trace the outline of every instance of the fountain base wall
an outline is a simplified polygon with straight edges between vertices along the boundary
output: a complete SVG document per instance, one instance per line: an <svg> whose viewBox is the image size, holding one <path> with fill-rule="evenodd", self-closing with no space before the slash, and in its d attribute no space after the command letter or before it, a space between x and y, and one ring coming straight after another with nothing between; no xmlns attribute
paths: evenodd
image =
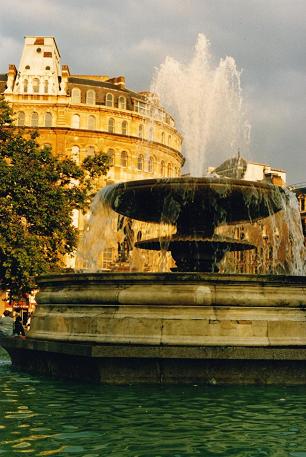
<svg viewBox="0 0 306 457"><path fill-rule="evenodd" d="M302 277L284 277L190 273L140 274L100 273L54 275L41 278L38 302L30 333L26 340L12 338L1 342L11 356L14 365L23 370L65 378L116 384L139 382L144 383L243 383L267 383L306 384L306 279Z"/></svg>
<svg viewBox="0 0 306 457"><path fill-rule="evenodd" d="M226 347L212 347L208 349L186 351L181 347L173 347L168 352L168 348L152 347L129 347L73 344L69 343L33 340L22 341L18 339L2 342L12 359L15 367L20 370L36 374L45 375L61 379L69 379L93 383L116 384L148 383L161 384L275 384L306 385L306 348L296 347L281 349L277 347L262 348Z"/></svg>

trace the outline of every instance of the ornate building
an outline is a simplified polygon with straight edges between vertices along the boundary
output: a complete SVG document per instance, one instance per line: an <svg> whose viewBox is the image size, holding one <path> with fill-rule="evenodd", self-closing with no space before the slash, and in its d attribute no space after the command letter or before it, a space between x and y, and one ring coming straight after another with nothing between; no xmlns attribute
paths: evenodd
<svg viewBox="0 0 306 457"><path fill-rule="evenodd" d="M72 74L67 65L61 65L60 54L54 37L26 36L23 51L18 69L13 65L9 65L8 73L0 74L0 91L14 110L17 126L38 128L40 135L38 139L40 144L50 146L54 154L60 157L69 157L78 162L82 162L85 157L99 151L107 152L111 157L112 166L105 180L101 181L101 186L109 183L136 179L179 176L184 159L181 153L182 137L176 129L173 117L163 109L155 95L148 92L135 92L126 88L124 76L110 78L104 75L88 75ZM82 230L84 223L82 214L75 214L75 224Z"/></svg>
<svg viewBox="0 0 306 457"><path fill-rule="evenodd" d="M124 76L109 78L108 76L71 74L68 65L61 65L58 47L53 37L35 37L27 36L18 70L14 65L9 65L8 73L0 75L0 91L11 105L16 115L16 122L18 126L37 127L40 132L40 142L51 146L54 153L60 156L68 156L80 162L85 156L99 150L109 152L113 158L113 166L108 178L115 181L157 176L178 176L183 162L181 151L182 137L176 129L173 118L162 108L154 95L147 92L136 93L126 88Z"/></svg>

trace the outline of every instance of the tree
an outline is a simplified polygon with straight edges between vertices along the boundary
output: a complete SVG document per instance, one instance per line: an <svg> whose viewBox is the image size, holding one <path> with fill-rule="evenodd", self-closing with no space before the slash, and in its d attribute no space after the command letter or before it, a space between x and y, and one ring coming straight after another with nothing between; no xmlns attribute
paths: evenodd
<svg viewBox="0 0 306 457"><path fill-rule="evenodd" d="M64 254L72 254L76 249L78 238L78 231L72 224L72 214L74 209L86 210L92 197L95 179L107 173L109 166L109 157L101 152L86 158L81 166L68 159L61 160L53 156L50 148L41 148L37 142L38 132L34 130L15 128L13 121L13 113L2 97L0 101L0 283L2 289L9 289L12 295L17 297L36 288L36 279L38 275L63 267Z"/></svg>

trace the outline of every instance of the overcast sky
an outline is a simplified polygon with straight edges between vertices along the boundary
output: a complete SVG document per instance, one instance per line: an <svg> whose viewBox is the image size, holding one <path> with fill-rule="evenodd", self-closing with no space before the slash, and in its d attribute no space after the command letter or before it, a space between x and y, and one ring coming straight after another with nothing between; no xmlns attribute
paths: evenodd
<svg viewBox="0 0 306 457"><path fill-rule="evenodd" d="M234 58L238 67L242 71L241 82L244 98L247 103L251 127L251 159L260 162L264 162L286 170L288 183L306 182L306 0L25 0L0 0L2 14L0 18L0 73L6 73L9 62L18 66L25 35L42 35L55 36L64 64L68 64L72 73L105 74L110 76L125 75L128 89L145 90L149 88L155 68L159 67L168 55L181 62L188 62L199 33L203 33L211 42L211 51L216 61L228 55Z"/></svg>

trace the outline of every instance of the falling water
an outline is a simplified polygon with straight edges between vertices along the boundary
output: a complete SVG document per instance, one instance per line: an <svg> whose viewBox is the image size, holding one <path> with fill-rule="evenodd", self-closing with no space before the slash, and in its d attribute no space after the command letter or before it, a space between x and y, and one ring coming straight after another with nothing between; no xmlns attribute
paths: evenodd
<svg viewBox="0 0 306 457"><path fill-rule="evenodd" d="M288 230L288 240L286 258L291 260L288 262L287 273L291 275L306 275L304 238L299 210L296 195L292 192L286 189L287 198L285 197L283 214L284 222L287 226Z"/></svg>
<svg viewBox="0 0 306 457"><path fill-rule="evenodd" d="M168 56L165 61L156 72L151 87L152 92L158 94L162 106L172 113L183 136L183 153L186 159L185 169L192 176L198 177L206 175L208 165L216 165L241 150L246 154L249 148L250 136L250 128L241 92L240 77L241 72L237 69L235 61L231 56L221 59L217 68L213 66L209 48L209 43L204 35L199 34L194 53L189 64L183 64Z"/></svg>
<svg viewBox="0 0 306 457"><path fill-rule="evenodd" d="M76 256L76 265L82 265L82 267L89 271L98 271L100 259L105 249L116 249L120 234L116 230L116 215L109 207L101 197L101 190L96 195L92 202L90 210L86 217L85 225L83 235L79 244Z"/></svg>
<svg viewBox="0 0 306 457"><path fill-rule="evenodd" d="M173 266L173 261L170 254L164 250L158 251L151 251L134 248L134 243L140 236L144 238L155 236L159 238L171 236L175 230L171 225L163 224L154 224L154 228L149 224L144 222L136 221L131 222L130 233L126 233L127 222L129 219L115 213L106 202L107 195L111 190L113 186L109 186L98 191L92 202L89 213L86 216L83 233L76 254L76 269L93 272L105 269L101 267L106 250L114 253L113 259L110 263L111 269L119 270L138 271L169 271L170 266ZM119 258L118 246L122 245L127 239L128 236L130 249L126 252L127 256L124 260ZM121 224L117 223L121 218Z"/></svg>
<svg viewBox="0 0 306 457"><path fill-rule="evenodd" d="M306 273L304 239L297 199L295 194L286 188L281 188L276 186L273 192L267 196L254 193L254 194L245 195L245 203L247 207L255 202L260 206L260 200L264 201L264 205L269 209L269 216L258 221L254 221L251 217L243 223L230 227L226 226L220 230L225 230L230 237L237 238L236 230L240 231L242 229L246 240L250 242L256 246L256 250L247 252L243 262L247 268L246 272L251 273L281 275L304 276ZM239 266L230 253L224 260L221 266L222 273L241 273ZM273 208L273 203L282 208L281 211L274 213Z"/></svg>

